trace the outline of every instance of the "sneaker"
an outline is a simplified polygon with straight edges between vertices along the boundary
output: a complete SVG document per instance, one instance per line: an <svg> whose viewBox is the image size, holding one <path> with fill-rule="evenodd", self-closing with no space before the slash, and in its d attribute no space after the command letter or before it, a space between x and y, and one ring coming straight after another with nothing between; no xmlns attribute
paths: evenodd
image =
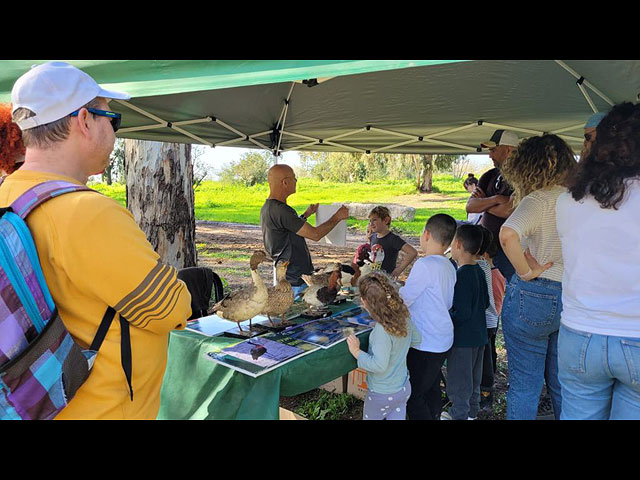
<svg viewBox="0 0 640 480"><path fill-rule="evenodd" d="M468 417L467 420L477 420L477 416L475 417Z"/></svg>
<svg viewBox="0 0 640 480"><path fill-rule="evenodd" d="M451 416L448 412L444 411L443 411L440 416L440 420L453 420Z"/></svg>

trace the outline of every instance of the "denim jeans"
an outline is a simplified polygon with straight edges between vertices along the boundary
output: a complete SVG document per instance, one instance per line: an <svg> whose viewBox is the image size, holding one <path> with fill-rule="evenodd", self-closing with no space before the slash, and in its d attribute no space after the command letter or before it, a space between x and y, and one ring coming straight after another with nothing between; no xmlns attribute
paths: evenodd
<svg viewBox="0 0 640 480"><path fill-rule="evenodd" d="M560 329L558 344L559 377L562 387L563 404L561 420L577 419L591 420L624 419L640 419L640 338L631 338L608 336L574 330L563 325Z"/></svg>
<svg viewBox="0 0 640 480"><path fill-rule="evenodd" d="M560 282L538 278L527 282L514 275L507 287L502 313L503 330L508 362L509 388L507 395L507 419L536 419L539 401L544 380L551 397L555 418L559 420L562 405L560 384L558 378L557 342L562 306L562 286Z"/></svg>
<svg viewBox="0 0 640 480"><path fill-rule="evenodd" d="M294 292L294 297L296 297L307 289L308 285L305 283L301 284L303 285L297 286L292 286L293 294Z"/></svg>

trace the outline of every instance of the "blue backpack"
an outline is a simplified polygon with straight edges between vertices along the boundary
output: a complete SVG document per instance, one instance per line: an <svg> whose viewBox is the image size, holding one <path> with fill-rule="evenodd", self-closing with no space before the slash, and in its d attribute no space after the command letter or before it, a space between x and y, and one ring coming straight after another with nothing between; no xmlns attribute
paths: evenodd
<svg viewBox="0 0 640 480"><path fill-rule="evenodd" d="M83 350L70 335L58 313L46 283L33 239L25 220L33 209L45 202L60 195L78 191L94 191L87 187L61 181L48 181L32 187L6 208L0 208L0 419L52 419L65 407L88 377L96 355L104 339L116 312L111 306L107 309L89 350ZM122 362L133 401L133 392L131 386L131 352L128 321L120 317L121 329Z"/></svg>

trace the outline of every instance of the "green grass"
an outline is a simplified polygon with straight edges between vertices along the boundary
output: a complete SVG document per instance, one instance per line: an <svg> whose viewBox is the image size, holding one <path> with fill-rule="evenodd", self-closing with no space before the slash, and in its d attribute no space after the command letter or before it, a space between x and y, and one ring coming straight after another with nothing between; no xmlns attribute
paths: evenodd
<svg viewBox="0 0 640 480"><path fill-rule="evenodd" d="M462 181L454 179L449 175L434 175L433 183L435 195L417 193L413 182L406 181L341 184L302 178L298 181L298 192L288 198L287 203L301 214L312 203L323 204L345 202L368 203L407 203L411 200L426 200L423 207L416 208L415 220L411 222L393 221L392 230L402 234L419 235L429 217L437 213L446 213L461 221L466 218L465 206L468 196L462 185ZM259 224L259 211L269 194L268 185L262 184L249 187L209 181L202 183L195 192L194 210L196 219L201 220L254 224ZM125 185L114 185L96 184L92 187L125 205ZM347 221L348 225L365 232L367 220L357 220L352 218ZM399 202L397 196L404 196Z"/></svg>
<svg viewBox="0 0 640 480"><path fill-rule="evenodd" d="M247 262L250 260L251 256L242 251L232 250L217 251L207 248L207 244L199 243L195 245L199 256L210 258L214 258L242 262Z"/></svg>

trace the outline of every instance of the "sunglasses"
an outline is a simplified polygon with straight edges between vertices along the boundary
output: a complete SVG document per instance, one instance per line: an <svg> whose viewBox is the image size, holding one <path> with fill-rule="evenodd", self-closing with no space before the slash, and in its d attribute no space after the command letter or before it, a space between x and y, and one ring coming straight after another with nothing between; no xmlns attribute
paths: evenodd
<svg viewBox="0 0 640 480"><path fill-rule="evenodd" d="M87 111L95 115L102 116L110 118L111 125L115 133L120 127L121 121L121 114L119 113L91 108L87 108ZM77 111L72 112L69 116L77 116L80 110L75 110Z"/></svg>

